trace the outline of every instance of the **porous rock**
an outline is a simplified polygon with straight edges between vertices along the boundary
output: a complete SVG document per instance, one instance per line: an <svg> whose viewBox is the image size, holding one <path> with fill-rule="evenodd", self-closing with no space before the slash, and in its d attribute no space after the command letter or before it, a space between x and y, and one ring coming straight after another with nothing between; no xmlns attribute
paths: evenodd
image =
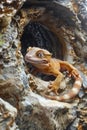
<svg viewBox="0 0 87 130"><path fill-rule="evenodd" d="M27 73L30 73L30 71L27 71L25 66L24 56L26 52L27 47L31 45L36 46L43 47L49 49L50 44L43 43L47 38L49 42L49 40L51 35L56 35L58 39L57 44L53 44L56 38L52 39L53 43L51 45L54 45L52 52L55 52L55 48L60 47L56 45L60 43L62 44L61 51L62 49L62 56L60 56L61 59L65 59L69 62L75 65L82 73L83 79L86 79L84 73L87 74L87 71L85 67L86 63L86 58L87 54L86 49L86 43L87 39L86 34L86 30L83 25L87 23L85 22L86 17L83 17L83 13L82 9L83 1L75 1L63 0L65 1L57 0L46 1L40 0L28 0L24 3L25 0L21 0L16 1L6 0L6 1L2 0L0 4L1 4L0 25L1 32L0 37L0 97L6 101L5 103L1 98L0 102L5 106L1 105L0 110L1 108L2 117L0 117L0 120L4 120L2 118L7 117L4 119L7 119L9 115L9 120L11 120L12 126L8 126L9 122L6 120L4 127L1 121L1 128L16 129L25 130L23 129L36 130L62 130L66 129L71 130L72 128L77 129L86 128L87 121L85 117L86 113L86 109L87 103L86 94L87 94L85 87L84 88L85 90L80 90L85 92L81 94L81 96L72 102L68 103L63 103L56 101L52 101L45 98L39 94L39 92L35 91L32 92L32 88L29 87L33 85L39 91L43 90L39 87L43 87L40 80L33 77L32 83L30 85L30 79ZM26 35L26 25L28 25L29 29L32 24L32 28L28 31L34 36L35 43L28 42L28 37L25 37L25 42L22 38L24 32ZM39 35L35 34L34 27L38 28L38 34ZM48 29L48 34L49 38L44 35L47 31ZM39 40L38 35L41 36L41 43ZM45 86L49 82L42 82ZM4 115L3 111L9 111ZM46 31L43 30L44 26L46 29ZM7 102L8 102L13 106L10 106ZM57 55L57 51L54 55L55 56ZM17 123L18 127L19 128L15 127ZM22 43L20 45L20 38ZM43 34L44 38L40 35ZM85 86L87 81L85 80ZM13 108L10 111L9 108ZM24 6L21 8L22 4ZM16 14L17 10L19 12ZM49 33L50 31L54 33ZM80 108L82 109L80 112ZM81 124L83 121L83 125ZM16 116L16 121L15 119Z"/></svg>
<svg viewBox="0 0 87 130"><path fill-rule="evenodd" d="M7 102L0 98L0 129L3 130L16 130L17 126L15 122L15 119L17 115L17 109L15 108Z"/></svg>

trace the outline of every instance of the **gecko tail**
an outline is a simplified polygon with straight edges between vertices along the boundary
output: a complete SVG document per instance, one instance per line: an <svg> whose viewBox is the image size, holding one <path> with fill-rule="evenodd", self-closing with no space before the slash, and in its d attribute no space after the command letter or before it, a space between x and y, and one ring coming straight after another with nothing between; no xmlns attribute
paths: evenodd
<svg viewBox="0 0 87 130"><path fill-rule="evenodd" d="M79 92L82 85L82 80L80 76L75 80L75 82L72 89L66 94L58 96L45 95L45 97L52 100L63 101L68 101L70 99L74 98Z"/></svg>

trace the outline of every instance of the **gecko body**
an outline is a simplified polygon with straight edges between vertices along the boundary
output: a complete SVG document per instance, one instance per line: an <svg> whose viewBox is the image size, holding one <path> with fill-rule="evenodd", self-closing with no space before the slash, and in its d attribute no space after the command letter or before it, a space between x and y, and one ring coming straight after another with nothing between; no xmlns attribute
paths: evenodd
<svg viewBox="0 0 87 130"><path fill-rule="evenodd" d="M60 72L68 70L67 71L69 72L69 75L75 79L72 89L67 93L63 95L58 96L58 94L57 96L45 95L45 97L49 98L49 99L61 101L66 101L73 98L79 93L82 83L82 79L77 69L66 61L58 60L59 59L52 58L52 54L48 51L47 50L36 47L29 47L27 50L27 54L25 56L25 61L30 63L34 66L41 72L45 74L52 75L56 77L56 79L49 85L49 89L50 87L52 92L53 91L57 94L60 84L62 82L64 75Z"/></svg>

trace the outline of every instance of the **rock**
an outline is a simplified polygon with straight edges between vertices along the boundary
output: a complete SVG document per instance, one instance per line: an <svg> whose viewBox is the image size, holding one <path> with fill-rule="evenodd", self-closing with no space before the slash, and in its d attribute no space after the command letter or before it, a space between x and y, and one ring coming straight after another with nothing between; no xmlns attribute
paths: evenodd
<svg viewBox="0 0 87 130"><path fill-rule="evenodd" d="M79 72L82 78L83 82L83 88L86 89L87 87L87 75L80 71L81 72Z"/></svg>
<svg viewBox="0 0 87 130"><path fill-rule="evenodd" d="M86 26L86 14L83 10L86 0L82 1L82 0L77 1L71 0L73 1L65 0L44 0L46 1L40 0L16 0L18 1L12 0L2 0L0 3L1 12L0 13L0 31L1 29L0 38L0 98L1 96L0 102L1 106L0 129L6 129L13 130L18 129L22 130L26 129L33 130L62 130L66 129L71 130L83 128L86 128L86 124L87 122L86 117L87 95L86 89L87 83L86 79L87 71L86 67L87 53L86 43L87 39L87 34L86 29L84 25ZM81 75L83 80L83 89L76 98L68 103L63 103L56 101L52 101L47 99L40 95L40 91L41 92L48 87L49 82L53 77L46 76L39 74L35 76L31 75L30 72L32 68L24 62L24 57L28 46L36 46L40 47L45 48L51 51L55 57L64 60L66 60L78 68L82 73ZM66 89L66 84L63 82L61 85L64 90ZM44 79L49 80L47 81L43 81ZM11 121L12 126L11 126L9 121ZM40 76L37 79L36 76ZM18 126L17 128L16 123Z"/></svg>
<svg viewBox="0 0 87 130"><path fill-rule="evenodd" d="M0 98L0 129L3 130L16 130L17 126L15 120L15 119L17 116L17 109L15 108L7 102L3 100Z"/></svg>
<svg viewBox="0 0 87 130"><path fill-rule="evenodd" d="M5 0L7 1L2 0L0 3L0 29L5 29L5 31L7 27L10 23L12 18L15 14L17 11L22 5L25 0L19 1L21 0L14 1L16 0L12 1L14 0Z"/></svg>
<svg viewBox="0 0 87 130"><path fill-rule="evenodd" d="M34 93L30 92L27 96L25 96L23 100L20 104L19 109L20 115L18 115L18 121L17 123L20 129L22 130L26 129L30 129L45 130L45 129L50 130L58 129L62 130L66 128L66 127L69 123L70 122L71 122L73 118L74 117L70 115L69 110L71 107L71 105L67 103L63 103L55 101L48 100L43 97L40 96Z"/></svg>

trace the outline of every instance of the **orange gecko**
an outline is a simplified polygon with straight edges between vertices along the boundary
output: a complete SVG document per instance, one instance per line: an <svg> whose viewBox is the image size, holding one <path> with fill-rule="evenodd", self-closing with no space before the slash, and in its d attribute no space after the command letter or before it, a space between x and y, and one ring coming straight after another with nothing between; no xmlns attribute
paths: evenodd
<svg viewBox="0 0 87 130"><path fill-rule="evenodd" d="M62 70L63 71L67 70L69 72L69 76L73 77L75 79L72 89L67 93L63 95L59 95L55 96L51 95L45 95L45 97L49 98L49 99L61 101L66 101L75 97L79 92L82 85L82 79L77 69L66 61L63 61L58 59L52 58L52 54L48 51L47 50L36 47L29 47L27 50L27 54L25 56L25 61L30 63L38 69L36 70L38 70L43 73L46 74L55 76L56 78L52 83L51 82L49 86L51 89L52 92L53 90L56 94L58 93L58 89L60 85L61 81L62 82L64 75L62 74Z"/></svg>

